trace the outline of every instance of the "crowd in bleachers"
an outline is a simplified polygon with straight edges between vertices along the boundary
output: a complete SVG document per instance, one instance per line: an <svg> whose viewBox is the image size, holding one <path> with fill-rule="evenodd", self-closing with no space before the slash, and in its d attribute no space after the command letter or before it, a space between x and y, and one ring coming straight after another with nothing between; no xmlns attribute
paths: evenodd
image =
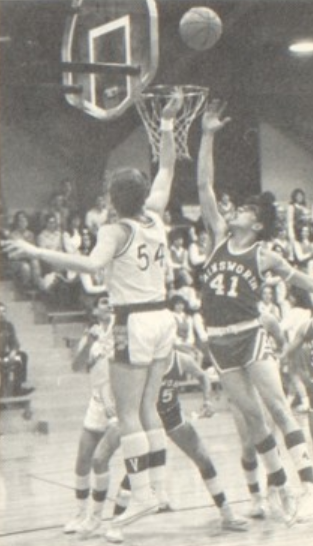
<svg viewBox="0 0 313 546"><path fill-rule="evenodd" d="M168 272L167 277L169 301L177 323L177 344L186 347L190 347L203 362L203 366L211 366L202 350L205 334L202 322L200 297L202 269L207 254L212 247L212 242L201 221L192 222L175 215L175 223L171 211L167 210L164 218L168 239ZM94 246L99 228L104 224L115 220L107 204L105 195L100 194L96 197L94 206L83 214L79 211L77 196L71 181L66 180L61 183L58 191L53 194L46 208L30 218L24 210L17 211L7 230L7 236L16 239L22 239L46 248L72 253L89 254ZM80 309L88 311L99 296L107 293L106 278L106 271L99 271L97 275L79 274L72 271L58 270L36 260L19 259L10 261L8 268L19 288L26 291L34 289L45 304L55 309ZM275 237L271 241L264 243L273 250L279 253L297 268L313 274L313 227L312 206L307 201L303 189L295 189L291 194L289 203L277 203L277 225ZM279 321L288 338L292 335L292 321L298 325L311 311L311 297L298 290L290 290L282 280L274 277L268 272L261 292L260 311L273 314ZM233 213L235 207L228 193L224 191L219 198L218 206L221 214L226 218ZM301 395L301 382L294 372L292 382L295 392Z"/></svg>

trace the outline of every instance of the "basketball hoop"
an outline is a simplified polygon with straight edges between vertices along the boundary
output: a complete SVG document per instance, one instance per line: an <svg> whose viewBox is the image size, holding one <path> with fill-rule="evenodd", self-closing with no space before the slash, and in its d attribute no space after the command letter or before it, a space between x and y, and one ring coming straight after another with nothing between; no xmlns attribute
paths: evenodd
<svg viewBox="0 0 313 546"><path fill-rule="evenodd" d="M146 129L152 150L152 157L153 161L157 161L160 153L160 143L161 139L160 122L162 116L162 112L164 107L172 96L175 90L173 86L160 85L158 86L150 87L142 91L136 102L137 109ZM184 99L182 108L178 113L174 122L174 134L176 147L177 159L191 159L188 148L188 136L191 125L197 116L199 116L204 110L208 96L209 89L205 87L186 85L178 87L182 90Z"/></svg>

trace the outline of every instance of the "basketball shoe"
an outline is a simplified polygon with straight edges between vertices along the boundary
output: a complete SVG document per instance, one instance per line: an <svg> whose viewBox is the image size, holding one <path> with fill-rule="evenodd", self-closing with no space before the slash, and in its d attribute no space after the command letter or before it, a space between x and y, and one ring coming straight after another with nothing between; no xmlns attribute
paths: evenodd
<svg viewBox="0 0 313 546"><path fill-rule="evenodd" d="M151 513L156 513L159 507L159 503L155 495L151 492L147 498L143 499L138 499L134 496L131 497L129 504L125 511L120 515L116 517L112 520L112 526L122 526L127 525L135 521L140 518L145 516Z"/></svg>
<svg viewBox="0 0 313 546"><path fill-rule="evenodd" d="M254 519L265 519L266 515L265 502L262 496L258 493L258 494L252 494L250 509L248 513L248 517Z"/></svg>
<svg viewBox="0 0 313 546"><path fill-rule="evenodd" d="M245 532L248 530L247 521L234 516L233 512L228 504L225 504L221 507L220 511L222 519L221 524L222 530L226 531Z"/></svg>
<svg viewBox="0 0 313 546"><path fill-rule="evenodd" d="M121 527L116 527L110 526L105 533L104 537L108 542L117 543L121 543L125 540L124 539L123 533Z"/></svg>
<svg viewBox="0 0 313 546"><path fill-rule="evenodd" d="M96 531L101 525L102 520L101 519L101 515L95 514L89 514L80 524L78 527L77 531L82 539L85 539L93 535Z"/></svg>
<svg viewBox="0 0 313 546"><path fill-rule="evenodd" d="M84 509L82 510L81 510L65 525L63 530L64 534L73 534L79 531L80 526L85 519L86 517L86 510Z"/></svg>
<svg viewBox="0 0 313 546"><path fill-rule="evenodd" d="M298 523L305 523L313 520L313 485L308 485L306 489L302 495L299 499L298 513L296 519Z"/></svg>
<svg viewBox="0 0 313 546"><path fill-rule="evenodd" d="M291 526L296 520L297 508L297 504L294 496L291 492L288 486L284 486L280 487L270 486L268 490L268 494L267 498L270 510L273 517L279 521L283 521L287 526Z"/></svg>

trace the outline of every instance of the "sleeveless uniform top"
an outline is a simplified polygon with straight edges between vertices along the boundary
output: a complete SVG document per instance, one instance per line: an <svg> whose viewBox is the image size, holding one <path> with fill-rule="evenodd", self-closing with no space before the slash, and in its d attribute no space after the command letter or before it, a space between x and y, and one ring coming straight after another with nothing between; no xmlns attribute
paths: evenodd
<svg viewBox="0 0 313 546"><path fill-rule="evenodd" d="M108 290L113 305L127 305L141 303L159 302L165 300L166 292L165 284L167 243L166 234L163 222L158 214L148 211L145 215L147 222L131 219L123 219L119 224L129 226L131 233L125 246L119 254L115 256L108 269Z"/></svg>
<svg viewBox="0 0 313 546"><path fill-rule="evenodd" d="M173 355L173 358L170 366L166 373L163 377L158 399L157 406L158 411L161 415L169 412L175 407L179 404L178 389L181 382L184 376L184 372L182 371L177 352L175 351Z"/></svg>
<svg viewBox="0 0 313 546"><path fill-rule="evenodd" d="M258 266L260 244L256 243L243 252L237 253L231 253L229 249L229 238L216 248L204 267L204 277L202 289L202 310L206 326L221 327L255 319L260 315L258 305L260 298L260 287L263 281Z"/></svg>

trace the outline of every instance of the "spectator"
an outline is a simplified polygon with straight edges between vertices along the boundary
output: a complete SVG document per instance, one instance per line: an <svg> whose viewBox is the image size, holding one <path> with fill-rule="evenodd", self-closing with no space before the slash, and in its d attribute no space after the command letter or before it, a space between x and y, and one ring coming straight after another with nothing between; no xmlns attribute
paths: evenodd
<svg viewBox="0 0 313 546"><path fill-rule="evenodd" d="M274 250L277 252L281 251L282 256L289 261L292 260L293 254L292 250L292 246L288 238L288 234L287 229L286 227L282 227L278 229L275 239L273 241L272 250Z"/></svg>
<svg viewBox="0 0 313 546"><path fill-rule="evenodd" d="M188 259L188 253L184 245L184 237L183 233L181 229L177 229L172 232L171 237L172 241L170 247L170 258L171 266L173 270L175 278L180 270L189 268Z"/></svg>
<svg viewBox="0 0 313 546"><path fill-rule="evenodd" d="M195 340L193 328L193 321L191 317L187 312L188 306L187 302L182 296L178 295L174 295L170 301L171 307L177 325L176 346L180 344L193 346Z"/></svg>
<svg viewBox="0 0 313 546"><path fill-rule="evenodd" d="M230 197L229 193L225 192L223 192L219 201L218 202L218 209L220 213L225 219L227 222L227 220L233 213L235 209L235 206Z"/></svg>
<svg viewBox="0 0 313 546"><path fill-rule="evenodd" d="M209 235L204 228L202 223L195 228L197 229L191 228L190 232L190 237L191 241L188 250L188 255L189 263L191 267L194 278L195 289L200 289L200 277L202 272L202 268L206 260L207 255L209 254L212 243L210 240Z"/></svg>
<svg viewBox="0 0 313 546"><path fill-rule="evenodd" d="M82 242L82 238L80 229L81 227L81 218L78 212L72 211L69 216L68 220L67 227L63 234L63 246L66 253L75 254L79 254ZM78 277L77 273L71 270L67 270L66 275L67 279L72 282Z"/></svg>
<svg viewBox="0 0 313 546"><path fill-rule="evenodd" d="M65 178L60 182L59 189L59 193L62 194L63 198L63 205L70 211L77 210L78 204L76 188L74 184L69 178Z"/></svg>
<svg viewBox="0 0 313 546"><path fill-rule="evenodd" d="M181 269L177 274L175 285L175 294L183 297L188 303L190 310L194 311L199 309L201 305L200 299L198 298L197 293L193 285L193 280L192 276L189 271L185 269Z"/></svg>
<svg viewBox="0 0 313 546"><path fill-rule="evenodd" d="M287 210L287 228L288 232L289 240L293 243L296 238L296 233L301 229L303 225L307 223L309 212L306 203L306 196L304 191L300 188L296 188L291 194L290 203Z"/></svg>
<svg viewBox="0 0 313 546"><path fill-rule="evenodd" d="M293 245L294 251L294 255L296 263L299 269L307 273L309 272L309 264L313 257L313 245L311 239L309 226L303 226L300 230L299 235L299 239L294 241Z"/></svg>
<svg viewBox="0 0 313 546"><path fill-rule="evenodd" d="M261 299L259 303L259 310L261 314L272 314L278 321L280 318L280 314L278 306L274 303L274 292L272 287L267 285L264 285L261 290Z"/></svg>
<svg viewBox="0 0 313 546"><path fill-rule="evenodd" d="M86 226L92 234L96 237L98 232L99 228L107 222L108 216L108 211L106 207L106 203L104 195L99 195L96 199L95 206L88 211L86 215L85 222Z"/></svg>
<svg viewBox="0 0 313 546"><path fill-rule="evenodd" d="M52 250L63 250L62 238L62 234L57 221L56 217L54 213L50 213L46 215L44 227L37 237L37 245L42 248L46 248Z"/></svg>
<svg viewBox="0 0 313 546"><path fill-rule="evenodd" d="M91 311L99 297L107 295L107 290L105 270L100 268L95 274L81 273L79 276L81 284L81 288L79 298L80 302L87 311ZM88 230L84 229L82 233L82 238L81 253L85 255L89 255L93 248L95 243L94 239Z"/></svg>
<svg viewBox="0 0 313 546"><path fill-rule="evenodd" d="M35 238L33 232L28 229L29 223L28 217L25 211L21 210L15 214L11 230L9 234L9 237L14 240L22 240L33 243ZM17 259L10 260L10 268L14 277L21 286L23 288L29 288L32 283L32 265L30 260L25 258Z"/></svg>
<svg viewBox="0 0 313 546"><path fill-rule="evenodd" d="M2 397L9 396L22 396L27 395L34 391L34 388L25 385L27 378L27 369L28 357L26 353L20 350L20 346L17 338L15 329L12 323L7 320L6 316L7 312L6 307L1 301L0 306L0 363L1 367L0 371L1 377L1 384L0 391ZM9 379L13 377L12 381Z"/></svg>
<svg viewBox="0 0 313 546"><path fill-rule="evenodd" d="M56 220L57 225L59 230L62 231L66 228L68 216L69 216L69 208L65 205L64 201L64 197L62 193L58 192L52 195L48 208L48 209L44 210L41 216L41 225L45 225L45 220L47 216L53 214Z"/></svg>

